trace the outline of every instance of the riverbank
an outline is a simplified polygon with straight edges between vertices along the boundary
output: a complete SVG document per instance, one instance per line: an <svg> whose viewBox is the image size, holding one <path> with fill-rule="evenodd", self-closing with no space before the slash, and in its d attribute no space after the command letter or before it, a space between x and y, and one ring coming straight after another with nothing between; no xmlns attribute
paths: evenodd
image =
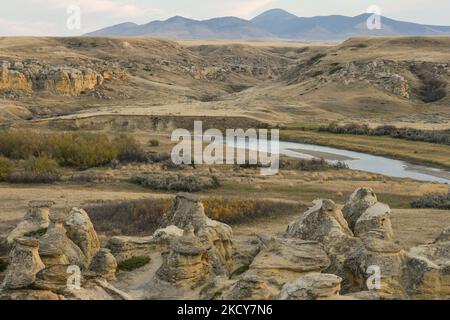
<svg viewBox="0 0 450 320"><path fill-rule="evenodd" d="M281 130L280 135L280 140L285 141L320 145L360 152L367 153L374 155L385 156L395 159L408 161L414 164L423 165L432 165L440 167L444 169L450 169L450 146L423 142L402 140L381 136L365 136L345 134L335 134L327 132L319 132L309 128L305 129L290 128Z"/></svg>

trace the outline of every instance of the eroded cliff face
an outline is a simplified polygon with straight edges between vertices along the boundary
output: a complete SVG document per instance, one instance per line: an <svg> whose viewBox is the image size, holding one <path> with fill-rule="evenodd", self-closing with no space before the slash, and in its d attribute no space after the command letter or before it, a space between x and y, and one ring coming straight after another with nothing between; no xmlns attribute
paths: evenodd
<svg viewBox="0 0 450 320"><path fill-rule="evenodd" d="M12 62L6 61L0 62L0 90L3 89L17 90L29 93L42 91L46 91L58 94L77 96L86 90L91 90L102 85L105 80L113 79L115 77L121 77L120 72L94 65L91 67L80 65L76 66L66 65L52 65L41 62L28 60Z"/></svg>

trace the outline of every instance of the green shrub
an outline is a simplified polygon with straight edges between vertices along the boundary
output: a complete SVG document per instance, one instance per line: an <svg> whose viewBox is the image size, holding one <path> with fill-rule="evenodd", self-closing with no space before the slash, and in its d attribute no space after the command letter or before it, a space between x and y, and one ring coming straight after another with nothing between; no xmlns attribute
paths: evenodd
<svg viewBox="0 0 450 320"><path fill-rule="evenodd" d="M13 167L13 165L12 161L2 156L0 156L0 181L4 180L6 177L11 171Z"/></svg>
<svg viewBox="0 0 450 320"><path fill-rule="evenodd" d="M45 155L54 160L61 166L67 166L76 167L82 169L104 165L119 157L128 160L127 158L135 158L137 153L142 159L142 154L137 143L132 138L128 138L124 136L111 140L105 134L69 133L43 133L31 131L17 130L2 130L0 133L0 154L11 159L27 159L31 157L38 157Z"/></svg>
<svg viewBox="0 0 450 320"><path fill-rule="evenodd" d="M26 233L25 236L28 237L40 237L44 235L47 231L47 228L41 228L35 231Z"/></svg>
<svg viewBox="0 0 450 320"><path fill-rule="evenodd" d="M446 210L450 209L450 192L447 194L429 194L421 197L411 202L411 207L414 208L426 208L441 209Z"/></svg>
<svg viewBox="0 0 450 320"><path fill-rule="evenodd" d="M54 160L44 155L38 157L30 156L26 161L24 165L26 171L41 174L54 174L58 173L59 169L58 163Z"/></svg>
<svg viewBox="0 0 450 320"><path fill-rule="evenodd" d="M146 174L148 175L136 176L131 179L131 182L151 189L173 191L196 192L207 189L216 188L220 186L220 182L216 177L208 176L202 177L193 175L175 174Z"/></svg>
<svg viewBox="0 0 450 320"><path fill-rule="evenodd" d="M133 137L126 135L121 135L114 139L113 143L117 150L117 156L118 160L123 161L146 162L149 160L147 155Z"/></svg>
<svg viewBox="0 0 450 320"><path fill-rule="evenodd" d="M149 145L152 147L156 147L160 145L159 140L153 139L149 141Z"/></svg>
<svg viewBox="0 0 450 320"><path fill-rule="evenodd" d="M118 264L118 270L125 271L132 271L136 269L140 268L146 265L150 262L150 258L147 256L136 256L123 261L119 263Z"/></svg>

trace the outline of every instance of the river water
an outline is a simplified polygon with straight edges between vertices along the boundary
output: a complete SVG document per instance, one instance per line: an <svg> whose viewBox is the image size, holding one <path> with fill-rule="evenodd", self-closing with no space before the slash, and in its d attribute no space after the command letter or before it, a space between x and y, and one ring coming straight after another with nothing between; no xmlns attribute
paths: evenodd
<svg viewBox="0 0 450 320"><path fill-rule="evenodd" d="M316 145L279 141L279 154L289 156L295 158L309 159L314 158L322 158L331 162L335 162L340 161L346 163L350 169L358 170L385 175L390 177L409 178L422 181L445 183L450 184L450 171L429 166L423 165L416 165L405 161L392 159L385 157L372 155L364 153ZM251 143L237 140L237 147L261 151L257 143Z"/></svg>

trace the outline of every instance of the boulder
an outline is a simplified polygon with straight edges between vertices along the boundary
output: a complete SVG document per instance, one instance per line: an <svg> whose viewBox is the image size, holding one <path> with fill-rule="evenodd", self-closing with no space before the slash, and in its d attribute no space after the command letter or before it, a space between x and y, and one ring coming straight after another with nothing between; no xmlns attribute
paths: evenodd
<svg viewBox="0 0 450 320"><path fill-rule="evenodd" d="M175 226L181 229L183 229L190 225L192 225L196 234L204 241L209 243L208 260L216 275L229 275L232 271L234 248L232 238L233 236L231 227L223 223L208 218L205 214L203 204L197 196L186 193L178 193L172 204L172 208L164 215L161 227Z"/></svg>
<svg viewBox="0 0 450 320"><path fill-rule="evenodd" d="M131 258L137 256L148 256L154 251L159 249L159 244L154 240L153 236L141 237L113 236L108 242L107 246L110 250L113 255L119 263L123 261Z"/></svg>
<svg viewBox="0 0 450 320"><path fill-rule="evenodd" d="M90 271L94 273L98 277L100 277L110 281L116 279L117 262L109 249L100 249L94 257L89 268Z"/></svg>
<svg viewBox="0 0 450 320"><path fill-rule="evenodd" d="M434 241L433 243L414 247L409 250L407 254L404 282L407 291L410 296L415 299L448 299L450 296L450 227L446 227Z"/></svg>
<svg viewBox="0 0 450 320"><path fill-rule="evenodd" d="M81 249L86 259L87 266L91 261L94 256L98 251L100 247L100 242L96 232L92 223L87 213L82 209L72 208L64 224L65 228L66 228L68 237Z"/></svg>
<svg viewBox="0 0 450 320"><path fill-rule="evenodd" d="M11 231L7 238L7 243L12 244L16 238L25 236L30 234L39 230L48 228L49 220L50 208L55 204L51 201L29 201L29 208L23 220L17 225L15 229Z"/></svg>
<svg viewBox="0 0 450 320"><path fill-rule="evenodd" d="M71 264L79 266L81 268L86 268L88 265L87 260L80 248L70 239L67 236L67 232L63 225L66 217L61 213L52 213L50 216L50 224L47 231L39 240L40 247L39 248L39 253L43 261L46 266Z"/></svg>
<svg viewBox="0 0 450 320"><path fill-rule="evenodd" d="M327 268L330 263L329 259L321 244L314 241L307 241L296 239L291 239L273 238L266 242L261 250L256 256L250 266L246 274L253 274L276 286L278 290L286 283L298 278L302 274L310 272L319 272Z"/></svg>
<svg viewBox="0 0 450 320"><path fill-rule="evenodd" d="M377 238L390 240L393 239L393 232L390 219L390 209L388 205L378 202L371 206L360 216L356 222L354 229L355 236L362 237L368 235L372 236Z"/></svg>
<svg viewBox="0 0 450 320"><path fill-rule="evenodd" d="M37 273L45 267L38 253L39 243L36 239L28 238L16 238L14 247L10 255L10 263L7 269L3 285L3 288L8 289L17 289L26 288L35 282Z"/></svg>
<svg viewBox="0 0 450 320"><path fill-rule="evenodd" d="M377 197L373 190L369 188L359 188L352 193L348 202L343 206L342 211L343 215L347 222L351 230L354 230L356 222L360 217L368 208L372 206L378 202Z"/></svg>
<svg viewBox="0 0 450 320"><path fill-rule="evenodd" d="M225 300L267 300L274 299L277 295L279 291L275 290L270 286L264 280L259 277L255 275L245 275L239 279L235 282L217 298Z"/></svg>
<svg viewBox="0 0 450 320"><path fill-rule="evenodd" d="M308 300L331 299L337 299L339 296L340 286L342 279L334 274L313 273L309 273L300 277L295 281L285 284L282 289L278 298L280 300Z"/></svg>
<svg viewBox="0 0 450 320"><path fill-rule="evenodd" d="M173 241L170 247L170 252L165 255L161 267L157 270L156 274L159 279L164 281L181 285L191 285L206 281L206 279L210 276L208 258L207 252L210 248L209 243L203 241L195 235L193 226L188 225L185 229L182 237L176 238Z"/></svg>
<svg viewBox="0 0 450 320"><path fill-rule="evenodd" d="M331 200L324 199L321 199L313 201L314 206L307 211L300 219L289 224L287 229L286 236L298 238L305 240L311 240L320 242L324 244L330 244L351 238L353 234L349 228L346 221L343 216L341 211L337 207L335 203Z"/></svg>
<svg viewBox="0 0 450 320"><path fill-rule="evenodd" d="M36 280L34 284L33 283L33 288L39 290L47 290L59 294L63 294L67 288L68 280L70 273L68 273L68 269L69 265L52 265L41 270L36 276Z"/></svg>

